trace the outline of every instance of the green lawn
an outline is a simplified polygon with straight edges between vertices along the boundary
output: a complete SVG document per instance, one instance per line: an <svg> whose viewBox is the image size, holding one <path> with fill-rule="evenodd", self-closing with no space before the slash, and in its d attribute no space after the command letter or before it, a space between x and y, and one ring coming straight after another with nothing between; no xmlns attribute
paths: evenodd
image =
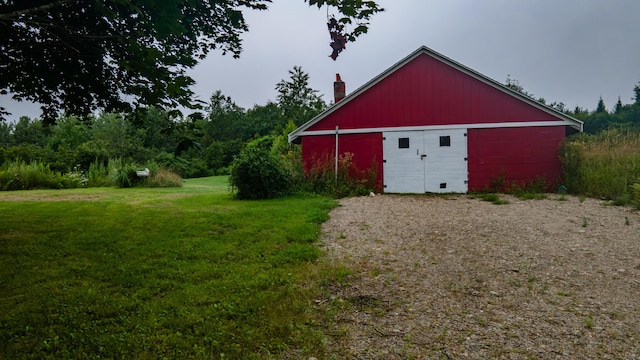
<svg viewBox="0 0 640 360"><path fill-rule="evenodd" d="M229 194L226 176L187 180L183 188L159 189L116 189L112 188L3 192L0 196L0 359L114 358L125 359L167 359L270 358L288 349L312 355L322 351L322 332L313 326L314 313L309 304L314 291L313 262L320 256L316 241L320 225L335 204L333 200L312 195L265 201L237 201Z"/></svg>

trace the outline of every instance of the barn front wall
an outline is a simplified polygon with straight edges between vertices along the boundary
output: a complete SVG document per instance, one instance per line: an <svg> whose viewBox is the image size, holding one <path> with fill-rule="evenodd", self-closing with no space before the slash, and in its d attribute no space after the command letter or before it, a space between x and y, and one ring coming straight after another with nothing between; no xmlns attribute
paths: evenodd
<svg viewBox="0 0 640 360"><path fill-rule="evenodd" d="M501 185L502 189L515 183L522 186L537 179L545 180L550 186L554 187L558 185L562 178L561 162L559 156L559 148L565 137L565 127L557 126L553 127L528 127L508 128L468 129L468 155L469 191L491 188L495 185Z"/></svg>
<svg viewBox="0 0 640 360"><path fill-rule="evenodd" d="M457 192L480 191L501 185L503 190L508 186L515 184L523 186L536 179L544 180L552 187L559 185L562 175L558 149L565 138L565 130L563 126L486 128L462 128L410 131L392 131L357 134L337 134L339 161L350 163L352 175L364 178L371 170L376 173L376 190L392 193ZM335 135L302 136L302 154L305 171L318 170L333 172L335 167L336 139Z"/></svg>
<svg viewBox="0 0 640 360"><path fill-rule="evenodd" d="M375 190L382 191L383 168L382 163L383 156L382 145L382 133L348 134L338 134L337 139L339 161L349 161L351 168L351 174L362 178L372 171L376 174L376 183ZM336 148L336 135L328 135L308 136L302 137L302 148L303 168L308 172L313 169L317 170L322 169L326 171L334 171Z"/></svg>

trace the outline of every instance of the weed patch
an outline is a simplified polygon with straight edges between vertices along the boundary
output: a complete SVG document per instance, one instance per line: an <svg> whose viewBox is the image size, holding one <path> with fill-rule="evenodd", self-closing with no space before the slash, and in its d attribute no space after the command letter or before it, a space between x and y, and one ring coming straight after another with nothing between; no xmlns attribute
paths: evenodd
<svg viewBox="0 0 640 360"><path fill-rule="evenodd" d="M571 138L563 147L561 151L565 183L570 192L599 198L628 200L632 201L635 197L633 187L640 177L640 133L628 130L610 129L594 135L582 134Z"/></svg>
<svg viewBox="0 0 640 360"><path fill-rule="evenodd" d="M493 193L477 193L479 194L474 194L470 197L474 198L478 198L484 201L490 202L496 205L502 205L511 203L507 200L505 200L500 198L499 194Z"/></svg>

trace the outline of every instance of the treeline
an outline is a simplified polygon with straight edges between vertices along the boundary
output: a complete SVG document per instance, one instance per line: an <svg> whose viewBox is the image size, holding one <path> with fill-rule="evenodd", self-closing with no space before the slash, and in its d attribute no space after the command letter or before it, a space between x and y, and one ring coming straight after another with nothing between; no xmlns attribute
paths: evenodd
<svg viewBox="0 0 640 360"><path fill-rule="evenodd" d="M51 170L63 173L80 170L88 170L92 164L98 163L106 166L110 159L119 159L143 168L150 163L173 171L185 178L227 174L232 161L249 141L267 135L281 134L289 122L299 125L309 120L327 107L320 94L308 86L309 76L298 66L289 71L291 77L276 84L277 96L276 101L246 109L235 104L232 99L218 91L214 93L201 111L185 116L153 107L140 109L133 114L127 115L108 113L82 119L70 116L59 117L54 125L45 125L41 120L22 117L15 123L0 122L0 170L14 162L46 164Z"/></svg>
<svg viewBox="0 0 640 360"><path fill-rule="evenodd" d="M588 134L596 134L604 130L615 128L636 131L640 131L640 83L636 84L633 89L634 95L632 104L623 104L620 97L614 106L609 111L601 96L594 111L590 111L578 105L573 109L567 108L565 104L561 102L555 102L547 103L546 99L542 97L537 97L525 90L521 84L516 80L508 76L505 83L506 86L554 109L565 113L575 118L584 122L584 132Z"/></svg>

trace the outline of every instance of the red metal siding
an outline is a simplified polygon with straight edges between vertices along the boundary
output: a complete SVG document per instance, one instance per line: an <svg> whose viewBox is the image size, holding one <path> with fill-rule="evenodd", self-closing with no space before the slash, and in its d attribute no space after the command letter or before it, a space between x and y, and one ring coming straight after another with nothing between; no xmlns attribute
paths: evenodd
<svg viewBox="0 0 640 360"><path fill-rule="evenodd" d="M376 182L378 190L381 188L382 180L382 133L370 133L363 134L339 135L338 151L340 156L349 153L353 154L352 160L355 170L358 174L366 173L374 165L377 169L377 177ZM302 154L305 170L309 170L313 167L328 167L333 172L335 157L335 135L327 135L325 136L306 136L302 138Z"/></svg>
<svg viewBox="0 0 640 360"><path fill-rule="evenodd" d="M398 69L381 81L344 105L307 130L331 130L338 126L342 129L459 124L509 122L545 121L557 121L555 117L484 83L424 53Z"/></svg>
<svg viewBox="0 0 640 360"><path fill-rule="evenodd" d="M565 136L565 127L526 127L520 128L468 129L468 155L469 191L480 190L490 187L493 180L504 175L504 185L510 185L513 181L523 184L542 176L554 186L558 184L562 177L561 166L558 151L559 147Z"/></svg>

